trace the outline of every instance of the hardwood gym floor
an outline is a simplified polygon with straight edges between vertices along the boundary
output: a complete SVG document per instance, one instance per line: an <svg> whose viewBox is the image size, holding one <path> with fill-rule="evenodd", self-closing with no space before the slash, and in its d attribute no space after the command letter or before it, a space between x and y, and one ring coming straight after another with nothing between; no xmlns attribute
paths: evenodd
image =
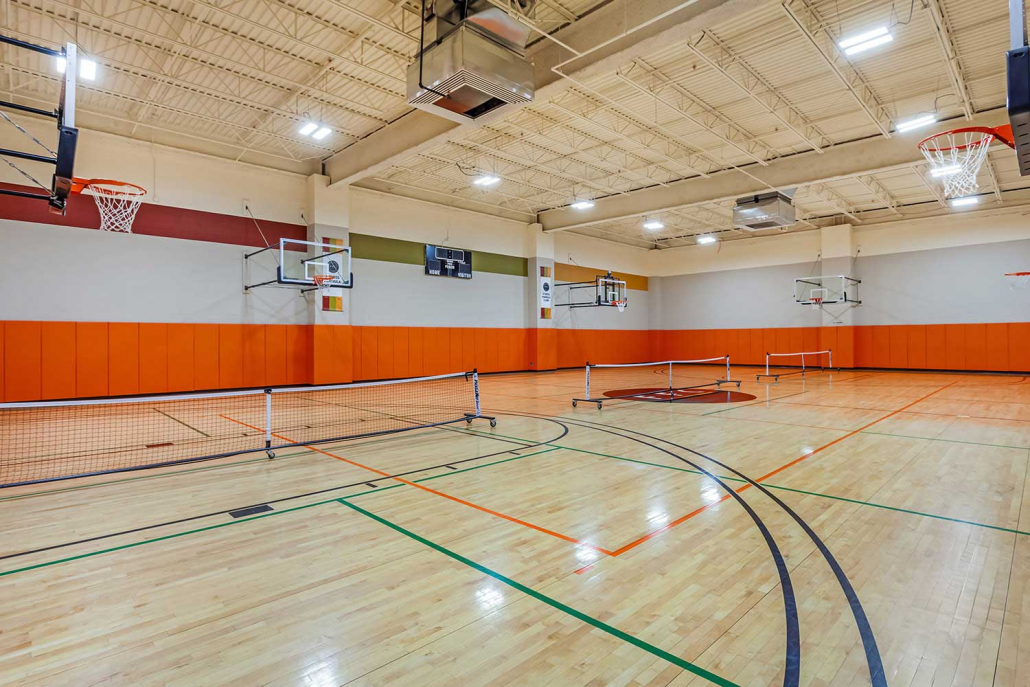
<svg viewBox="0 0 1030 687"><path fill-rule="evenodd" d="M254 457L0 491L0 684L7 685L659 685L739 684L868 685L931 685L1030 685L1030 496L1026 490L1030 435L1030 378L858 371L756 384L753 370L734 368L755 400L731 405L626 402L570 407L569 398L581 392L582 371L483 377L484 409L499 415L496 430L485 422L288 452L273 462ZM275 510L235 519L227 511L268 502ZM382 476L421 470L399 480Z"/></svg>

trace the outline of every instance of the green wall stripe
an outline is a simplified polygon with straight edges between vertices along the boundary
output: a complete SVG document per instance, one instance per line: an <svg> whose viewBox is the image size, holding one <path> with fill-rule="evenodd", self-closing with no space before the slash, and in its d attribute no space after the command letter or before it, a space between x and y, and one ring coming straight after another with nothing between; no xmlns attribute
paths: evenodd
<svg viewBox="0 0 1030 687"><path fill-rule="evenodd" d="M425 243L353 233L350 233L350 243L352 258L418 265L424 265ZM473 279L475 272L485 272L524 277L528 276L528 260L524 258L469 249L473 254Z"/></svg>
<svg viewBox="0 0 1030 687"><path fill-rule="evenodd" d="M632 635L577 610L448 549L343 499L338 499L339 503L401 534L484 574L489 576L531 597L651 654L716 684L728 687L737 687L735 683L648 643Z"/></svg>

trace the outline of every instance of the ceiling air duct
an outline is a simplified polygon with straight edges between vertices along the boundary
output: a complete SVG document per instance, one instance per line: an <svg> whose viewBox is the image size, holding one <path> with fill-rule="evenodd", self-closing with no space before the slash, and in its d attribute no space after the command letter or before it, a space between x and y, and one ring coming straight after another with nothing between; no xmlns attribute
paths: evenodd
<svg viewBox="0 0 1030 687"><path fill-rule="evenodd" d="M775 191L737 199L733 211L733 223L735 227L748 231L756 231L774 228L782 228L796 223L796 213L793 205L792 198L796 189L781 191Z"/></svg>
<svg viewBox="0 0 1030 687"><path fill-rule="evenodd" d="M530 36L530 28L487 0L424 0L423 21L419 55L407 70L407 103L413 106L460 123L480 123L500 116L532 100L534 93L533 67L525 58L525 48ZM532 19L536 0L517 0L516 4L525 18Z"/></svg>

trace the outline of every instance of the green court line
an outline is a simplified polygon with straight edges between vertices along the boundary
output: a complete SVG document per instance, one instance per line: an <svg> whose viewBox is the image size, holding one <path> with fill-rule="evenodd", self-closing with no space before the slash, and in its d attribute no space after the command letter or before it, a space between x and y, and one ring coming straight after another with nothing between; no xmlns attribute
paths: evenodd
<svg viewBox="0 0 1030 687"><path fill-rule="evenodd" d="M766 488L794 492L817 497L849 502L865 506L953 522L1026 536L1030 536L1030 532L939 515L889 506L872 502L853 499L816 492L801 490L762 482L761 485ZM651 466L669 470L685 472L707 477L704 473L696 470L672 466L619 456L595 452L568 446L546 443L557 448L628 462ZM745 479L721 475L716 475L720 480L742 483L748 483ZM465 429L469 432L478 433L480 431ZM514 438L523 441L527 440Z"/></svg>
<svg viewBox="0 0 1030 687"><path fill-rule="evenodd" d="M0 577L33 570L131 548L146 544L168 540L191 534L200 533L225 527L249 522L272 516L279 515L330 503L339 500L335 498L313 503L228 522L140 541L65 558L0 572ZM420 482L459 474L470 471L558 450L557 446L542 451L518 456L490 463L428 477L415 481ZM405 486L400 484L390 486L358 493L347 497L352 498L373 493L378 493Z"/></svg>
<svg viewBox="0 0 1030 687"><path fill-rule="evenodd" d="M740 687L733 682L646 642L630 634L590 616L548 596L418 535L402 527L341 498L339 503L401 534L500 582L577 619L687 671L724 687Z"/></svg>
<svg viewBox="0 0 1030 687"><path fill-rule="evenodd" d="M268 518L331 503L338 499L331 499L282 510L279 510L248 518L230 521L209 526L126 544L96 551L44 562L32 565L0 572L1 577L34 570L123 550L134 548L144 545L173 539L189 535Z"/></svg>
<svg viewBox="0 0 1030 687"><path fill-rule="evenodd" d="M991 447L1005 448L1023 450L1028 450L1027 446L1015 446L966 441L949 439L935 438L877 432L863 431L862 434L869 434L874 435L924 440L934 442L932 441Z"/></svg>

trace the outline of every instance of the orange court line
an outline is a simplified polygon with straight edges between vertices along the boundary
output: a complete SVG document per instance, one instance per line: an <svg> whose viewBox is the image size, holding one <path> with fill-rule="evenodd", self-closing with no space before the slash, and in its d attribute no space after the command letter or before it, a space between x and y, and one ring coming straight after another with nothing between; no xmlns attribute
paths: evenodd
<svg viewBox="0 0 1030 687"><path fill-rule="evenodd" d="M607 555L614 555L610 551L545 528L484 507L459 498L389 474L380 470L328 452L309 444L304 444L307 448L340 461L433 494L511 522L577 545L581 545ZM222 418L260 432L265 430L221 414ZM270 433L275 437L290 443L299 443L294 440L276 433Z"/></svg>
<svg viewBox="0 0 1030 687"><path fill-rule="evenodd" d="M957 383L953 382L875 420L860 428L843 435L754 480L756 483L760 483L810 457L835 445L846 439L859 433L880 422L900 413ZM632 549L659 534L676 526L729 499L731 495L727 494L717 501L699 508L628 544L614 551L609 555L618 556ZM734 491L740 493L751 487L749 482ZM576 571L577 575L583 573L592 566L587 566Z"/></svg>

